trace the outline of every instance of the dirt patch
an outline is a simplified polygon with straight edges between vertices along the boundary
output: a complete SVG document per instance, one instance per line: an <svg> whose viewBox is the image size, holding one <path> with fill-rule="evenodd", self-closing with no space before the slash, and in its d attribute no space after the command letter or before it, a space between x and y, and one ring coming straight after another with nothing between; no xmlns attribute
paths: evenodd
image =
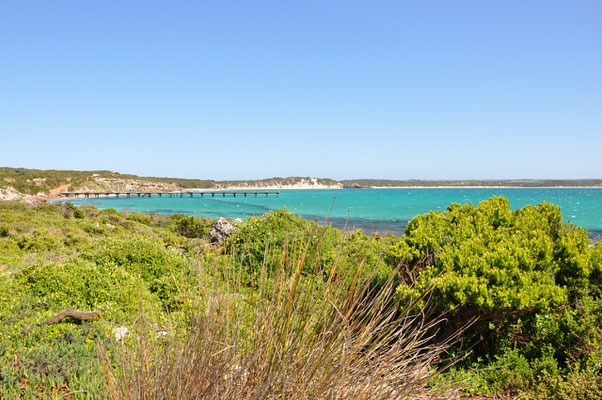
<svg viewBox="0 0 602 400"><path fill-rule="evenodd" d="M69 183L67 184L61 185L55 188L50 190L49 192L54 195L58 194L63 191L69 189L69 187L73 184Z"/></svg>

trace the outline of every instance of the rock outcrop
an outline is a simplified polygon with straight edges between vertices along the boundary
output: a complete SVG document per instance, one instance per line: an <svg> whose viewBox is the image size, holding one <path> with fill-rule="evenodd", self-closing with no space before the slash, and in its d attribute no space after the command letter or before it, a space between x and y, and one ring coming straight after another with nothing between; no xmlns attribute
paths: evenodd
<svg viewBox="0 0 602 400"><path fill-rule="evenodd" d="M241 219L237 219L232 222L222 217L221 216L214 224L210 232L210 239L212 243L221 244L224 242L226 237L232 234L238 223L243 221Z"/></svg>
<svg viewBox="0 0 602 400"><path fill-rule="evenodd" d="M0 201L22 201L33 205L37 205L41 204L45 201L39 193L37 196L26 194L19 192L11 187L6 188L0 188Z"/></svg>

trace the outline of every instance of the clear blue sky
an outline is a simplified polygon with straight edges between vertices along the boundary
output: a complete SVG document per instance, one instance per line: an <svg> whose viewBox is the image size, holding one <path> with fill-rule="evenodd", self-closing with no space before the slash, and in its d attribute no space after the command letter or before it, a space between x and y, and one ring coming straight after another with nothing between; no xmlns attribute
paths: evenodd
<svg viewBox="0 0 602 400"><path fill-rule="evenodd" d="M38 1L16 0L0 4L0 165L48 169L103 169L146 175L228 179L299 175L340 178L443 179L486 178L602 178L602 1L590 1L326 1Z"/></svg>

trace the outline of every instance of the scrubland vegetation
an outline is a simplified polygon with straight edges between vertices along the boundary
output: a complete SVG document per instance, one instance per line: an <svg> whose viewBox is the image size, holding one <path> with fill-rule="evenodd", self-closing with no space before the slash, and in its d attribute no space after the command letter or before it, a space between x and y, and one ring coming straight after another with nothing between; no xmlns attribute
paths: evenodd
<svg viewBox="0 0 602 400"><path fill-rule="evenodd" d="M585 230L563 222L558 207L546 203L510 212L505 198L493 198L476 206L452 204L446 211L417 216L408 225L404 237L367 237L359 231L346 232L321 226L282 210L242 222L222 247L209 243L212 220L181 215L131 214L67 204L31 207L20 203L0 203L0 398L145 399L229 398L252 399L372 399L468 396L515 396L526 399L602 399L602 244L591 245ZM47 326L44 321L68 307L102 313L99 321L83 322L71 319Z"/></svg>
<svg viewBox="0 0 602 400"><path fill-rule="evenodd" d="M305 177L290 177L284 178L278 177L256 180L244 180L222 181L211 180L153 177L142 177L130 174L123 174L106 170L92 171L46 170L0 167L0 188L6 188L10 187L21 193L33 195L39 193L47 193L51 190L63 185L70 185L69 190L74 191L90 188L94 190L114 190L120 187L120 182L129 182L134 185L170 185L169 190L193 188L197 189L201 188L210 189L243 186L261 187L276 186L292 186L309 182L313 178ZM321 185L337 185L337 181L330 179L315 179L315 183Z"/></svg>

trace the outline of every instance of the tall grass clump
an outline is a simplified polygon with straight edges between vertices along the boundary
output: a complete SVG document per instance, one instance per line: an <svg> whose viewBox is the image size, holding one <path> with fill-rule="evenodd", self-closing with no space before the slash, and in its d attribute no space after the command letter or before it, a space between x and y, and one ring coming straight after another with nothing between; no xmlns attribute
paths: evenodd
<svg viewBox="0 0 602 400"><path fill-rule="evenodd" d="M105 350L111 346L99 345L105 380L105 399L399 399L444 396L452 389L449 385L433 384L434 367L456 336L435 344L432 340L443 319L426 319L412 301L402 308L396 301L393 277L374 290L373 275L361 273L362 268L351 269L338 267L337 259L326 275L304 274L304 270L315 270L307 262L319 262L308 257L316 235L312 233L312 237L289 248L288 242L278 249L279 256L271 266L265 261L258 274L245 274L244 256L238 259L232 251L210 264L199 262L198 281L198 305L185 329L171 333L169 337L157 337L151 327L151 316L140 311L139 321L132 334L116 347L116 353Z"/></svg>

